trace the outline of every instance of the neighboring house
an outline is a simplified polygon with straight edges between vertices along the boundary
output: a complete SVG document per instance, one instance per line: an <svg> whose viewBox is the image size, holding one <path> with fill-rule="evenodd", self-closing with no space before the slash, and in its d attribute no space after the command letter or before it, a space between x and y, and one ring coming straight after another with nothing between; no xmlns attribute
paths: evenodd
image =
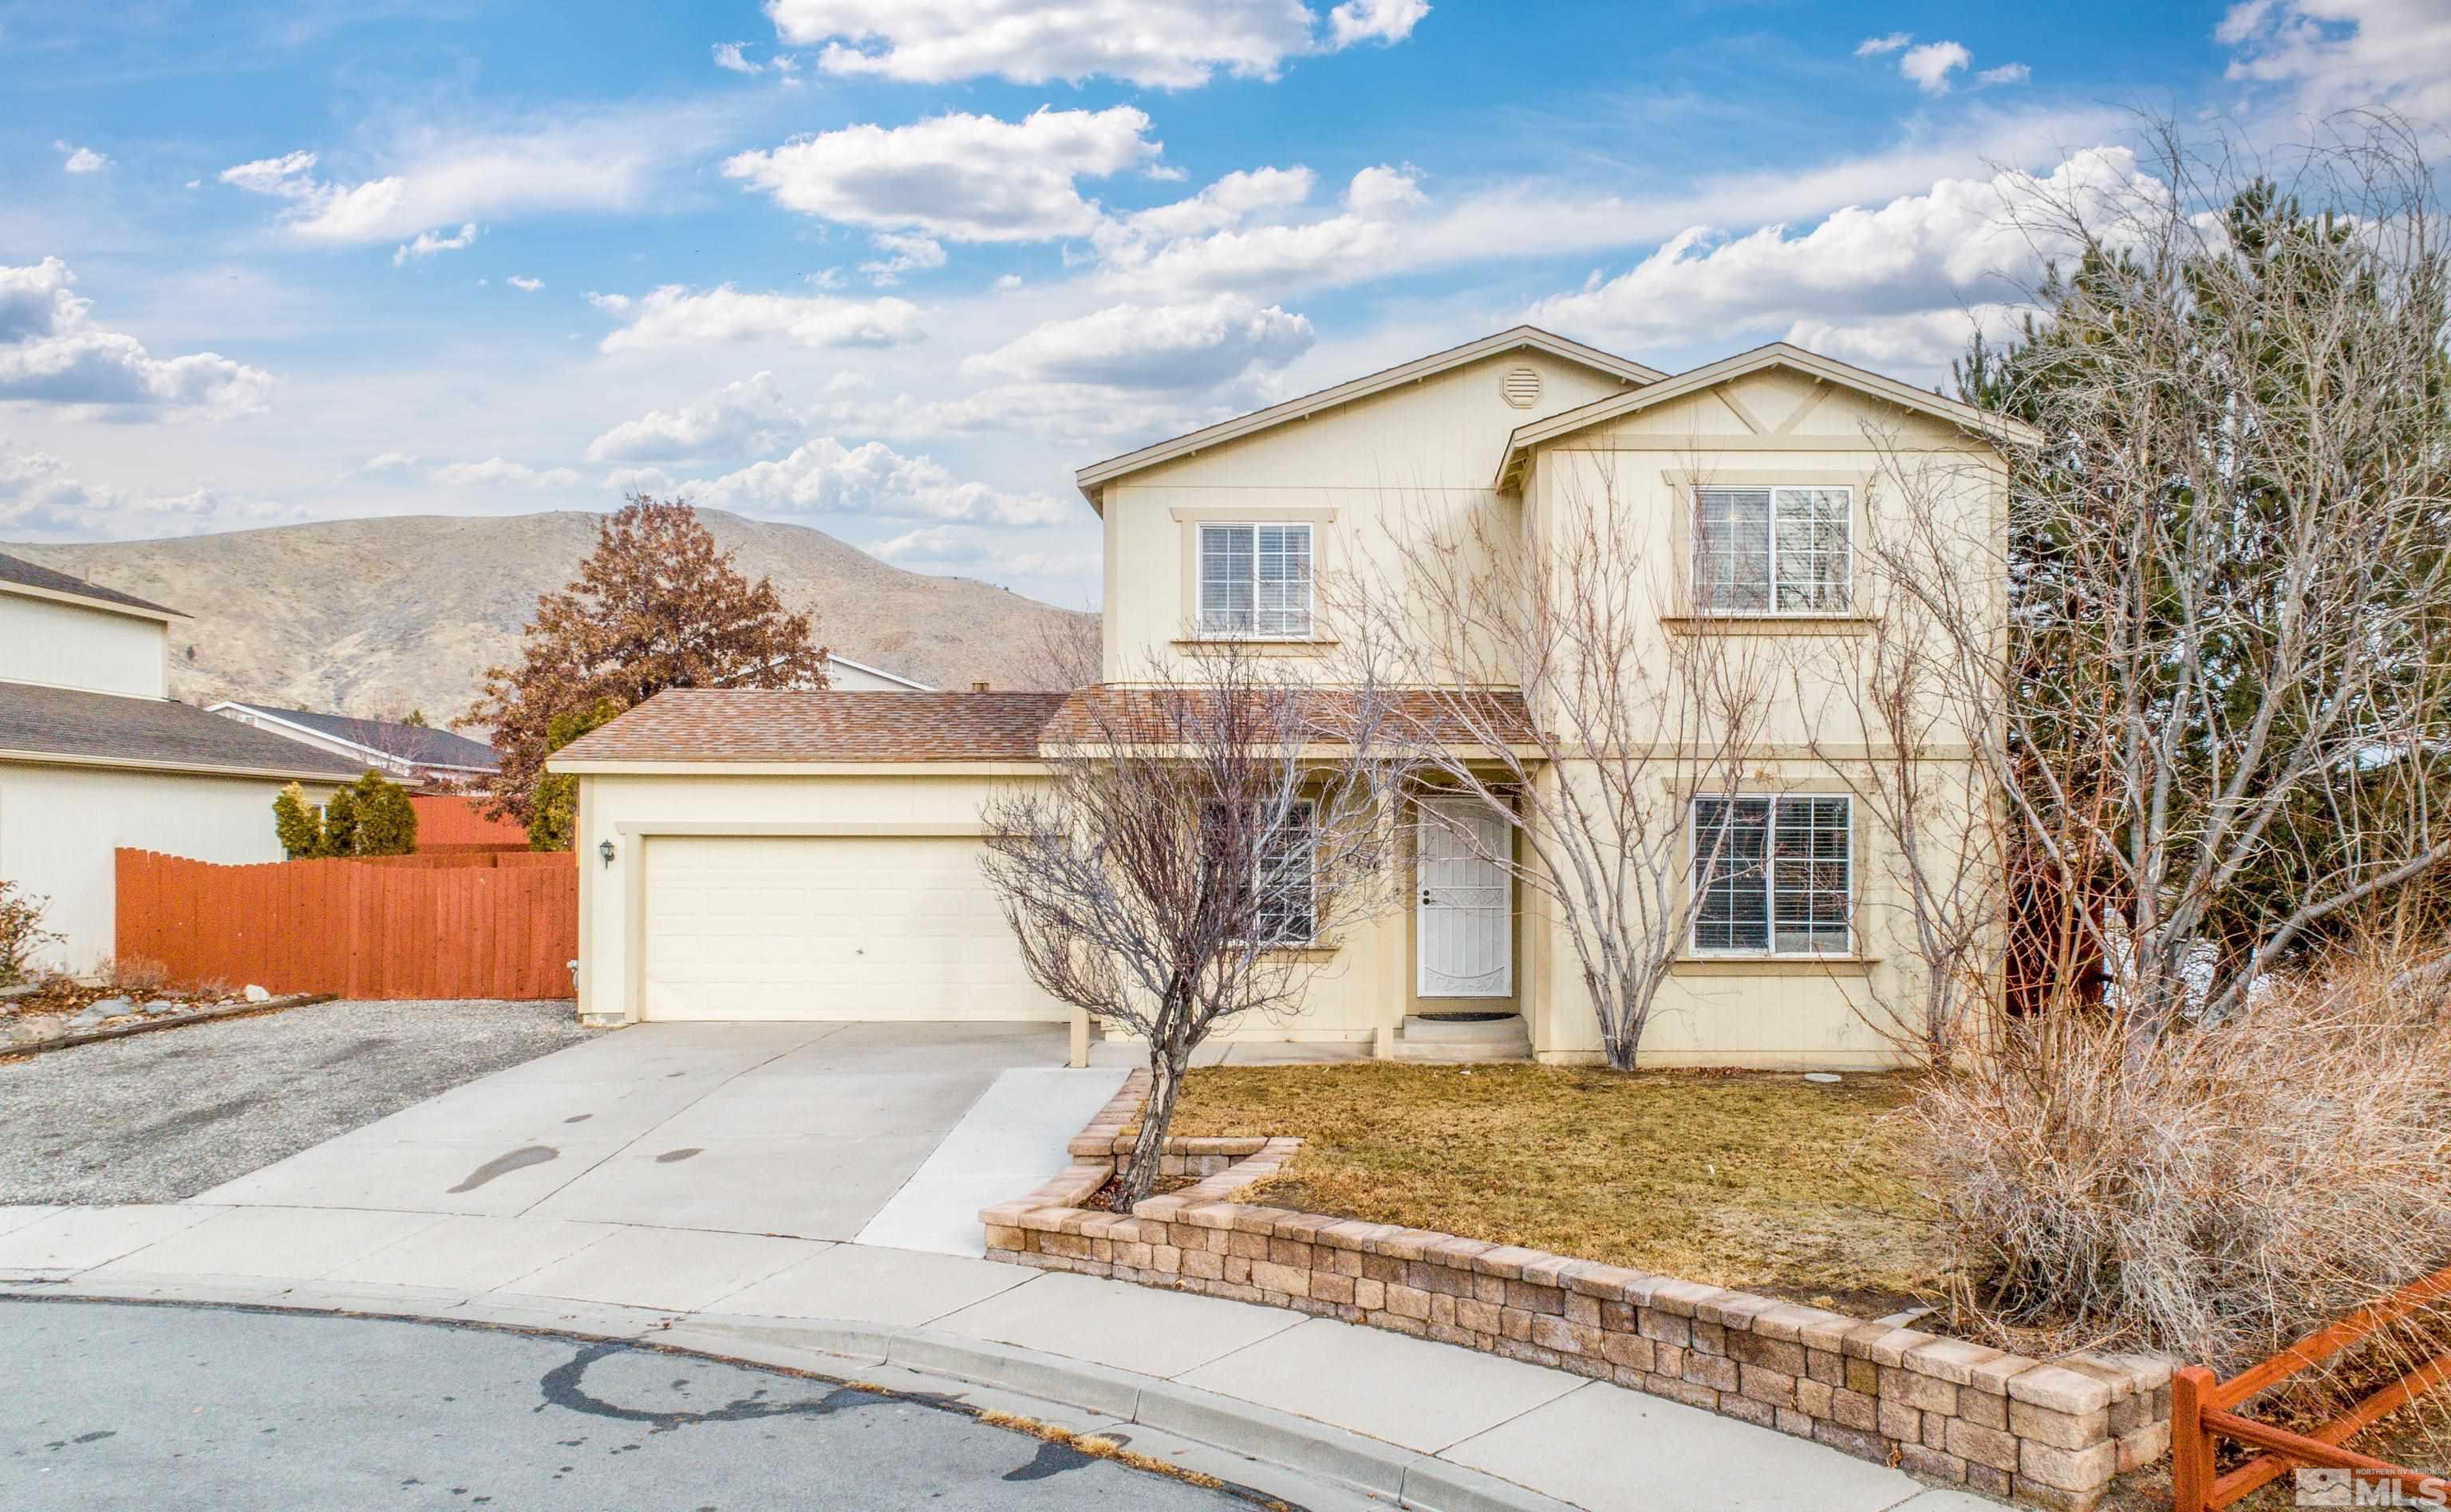
<svg viewBox="0 0 2451 1512"><path fill-rule="evenodd" d="M417 724L361 718L230 700L209 704L207 711L351 761L362 772L371 767L397 780L449 790L467 788L499 769L495 753L489 745L453 732Z"/></svg>
<svg viewBox="0 0 2451 1512"><path fill-rule="evenodd" d="M1882 446L1937 459L1953 481L1942 505L1990 528L2006 498L1999 422L1964 405L1780 343L1675 376L1525 326L1083 468L1078 484L1104 522L1104 670L1110 685L1224 638L1257 645L1292 670L1324 669L1337 634L1314 583L1396 533L1483 513L1530 554L1574 498L1615 487L1648 521L1622 548L1662 565L1654 634L1863 636L1871 624L1850 544L1864 528ZM1064 1011L1032 987L980 866L982 801L999 785L1041 775L1040 742L1073 729L1110 686L1068 694L940 693L871 700L833 693L667 692L563 750L550 765L581 777L581 1010L592 1018L1062 1018ZM1775 742L1749 752L1741 792L1697 795L1753 854L1786 854L1798 825L1814 858L1800 899L1786 867L1710 878L1696 934L1674 970L1642 1049L1651 1064L1873 1067L1896 1057L1858 1013L1873 988L1903 992L1908 943L1863 821L1826 768L1801 757L1792 716ZM1294 1015L1233 1026L1234 1037L1367 1043L1395 1054L1412 1014L1512 1010L1543 1061L1596 1061L1599 1035L1567 936L1497 868L1411 824L1406 894L1419 903L1304 945L1331 956ZM1819 549L1774 569L1775 523L1810 509Z"/></svg>
<svg viewBox="0 0 2451 1512"><path fill-rule="evenodd" d="M934 692L930 685L831 653L827 656L830 689L839 691Z"/></svg>
<svg viewBox="0 0 2451 1512"><path fill-rule="evenodd" d="M271 801L284 783L299 780L318 802L360 766L169 699L167 629L177 611L8 556L0 556L0 876L49 901L44 925L65 938L42 953L49 963L83 972L114 953L116 847L139 848L225 864L283 860L272 821Z"/></svg>

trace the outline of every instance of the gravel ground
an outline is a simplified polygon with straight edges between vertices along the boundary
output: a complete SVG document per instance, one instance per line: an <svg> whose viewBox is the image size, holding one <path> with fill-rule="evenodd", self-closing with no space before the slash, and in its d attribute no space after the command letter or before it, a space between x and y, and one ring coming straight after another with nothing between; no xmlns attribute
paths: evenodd
<svg viewBox="0 0 2451 1512"><path fill-rule="evenodd" d="M275 1013L137 1035L0 1062L0 1205L157 1202L184 1199L463 1083L585 1038L570 1002L335 1001Z"/></svg>

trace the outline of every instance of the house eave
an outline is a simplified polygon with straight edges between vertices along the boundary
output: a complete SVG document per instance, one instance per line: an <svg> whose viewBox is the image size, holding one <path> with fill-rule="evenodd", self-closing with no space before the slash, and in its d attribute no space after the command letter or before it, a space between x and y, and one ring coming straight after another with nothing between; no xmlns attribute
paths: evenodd
<svg viewBox="0 0 2451 1512"><path fill-rule="evenodd" d="M122 757L0 747L0 764L56 766L251 779L265 779L343 785L352 780L348 776L332 772L278 767L234 766L139 757Z"/></svg>

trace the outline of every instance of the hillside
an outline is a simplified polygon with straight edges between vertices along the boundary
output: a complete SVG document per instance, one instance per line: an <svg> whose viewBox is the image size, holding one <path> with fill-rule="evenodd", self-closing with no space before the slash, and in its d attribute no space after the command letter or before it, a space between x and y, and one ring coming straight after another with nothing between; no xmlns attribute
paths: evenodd
<svg viewBox="0 0 2451 1512"><path fill-rule="evenodd" d="M502 518L384 517L147 541L79 544L0 544L0 550L180 609L194 618L171 626L173 696L199 703L225 697L376 717L420 708L438 725L466 710L487 665L510 661L539 593L564 585L595 542L598 516L578 511ZM835 654L952 690L984 678L1001 690L1054 686L1043 651L1050 633L1087 619L972 579L933 577L899 570L815 529L700 510L701 519L748 577L771 576L787 604L815 613L817 638Z"/></svg>

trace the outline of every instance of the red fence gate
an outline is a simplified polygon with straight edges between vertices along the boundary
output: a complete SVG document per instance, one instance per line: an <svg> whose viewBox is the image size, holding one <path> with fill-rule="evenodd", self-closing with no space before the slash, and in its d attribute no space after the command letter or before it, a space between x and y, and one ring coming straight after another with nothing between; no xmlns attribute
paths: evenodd
<svg viewBox="0 0 2451 1512"><path fill-rule="evenodd" d="M116 851L116 954L123 960L156 960L180 983L259 984L274 992L330 992L356 998L561 998L573 995L568 962L578 954L577 862L572 854L390 858L385 862L319 859L227 867L127 848Z"/></svg>

